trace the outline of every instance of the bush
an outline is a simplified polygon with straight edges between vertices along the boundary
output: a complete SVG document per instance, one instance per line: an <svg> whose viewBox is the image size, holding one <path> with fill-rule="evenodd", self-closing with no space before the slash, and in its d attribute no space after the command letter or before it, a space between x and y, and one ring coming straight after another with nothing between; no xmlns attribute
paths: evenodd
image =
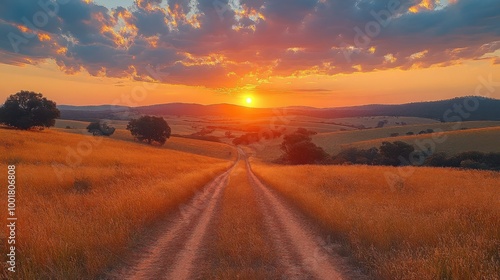
<svg viewBox="0 0 500 280"><path fill-rule="evenodd" d="M91 133L95 136L103 135L104 136L110 136L115 132L115 128L113 127L108 126L106 123L98 121L99 122L93 122L89 124L86 128L87 129L89 133Z"/></svg>
<svg viewBox="0 0 500 280"><path fill-rule="evenodd" d="M92 187L90 180L87 178L76 178L73 184L73 191L74 191L81 194L90 192Z"/></svg>
<svg viewBox="0 0 500 280"><path fill-rule="evenodd" d="M435 153L426 158L424 165L429 166L438 167L442 167L446 166L447 158L447 154L442 152L438 153Z"/></svg>
<svg viewBox="0 0 500 280"><path fill-rule="evenodd" d="M379 152L377 148L371 148L367 150L355 148L348 148L343 150L338 154L332 157L333 163L336 164L363 164L372 165L377 164L380 160L380 156Z"/></svg>
<svg viewBox="0 0 500 280"><path fill-rule="evenodd" d="M500 168L500 153L492 153L485 154L483 162L485 163L496 170L499 170Z"/></svg>
<svg viewBox="0 0 500 280"><path fill-rule="evenodd" d="M60 112L56 107L56 103L47 99L40 93L26 91L22 91L8 97L4 104L0 109L0 123L2 123L15 128L27 130L33 128L37 128L42 129L46 127L50 127L55 125L55 119L60 116Z"/></svg>
<svg viewBox="0 0 500 280"><path fill-rule="evenodd" d="M451 157L447 159L446 164L446 166L453 167L461 167L461 165L462 161L471 160L469 161L483 162L485 157L484 153L479 152L475 151L468 151L470 152L466 152L460 153Z"/></svg>
<svg viewBox="0 0 500 280"><path fill-rule="evenodd" d="M488 167L486 164L482 163L472 160L467 159L469 160L464 160L460 163L460 167L468 169L488 169Z"/></svg>
<svg viewBox="0 0 500 280"><path fill-rule="evenodd" d="M449 167L455 167L475 169L500 170L500 153L485 153L474 151L470 151L457 154L450 157L447 157L445 153L437 153L432 155L426 159L424 165L428 166Z"/></svg>
<svg viewBox="0 0 500 280"><path fill-rule="evenodd" d="M143 116L137 119L132 119L127 126L127 130L129 130L136 140L140 141L144 141L150 144L157 142L162 146L171 135L171 129L167 123L164 119L160 117L148 116Z"/></svg>

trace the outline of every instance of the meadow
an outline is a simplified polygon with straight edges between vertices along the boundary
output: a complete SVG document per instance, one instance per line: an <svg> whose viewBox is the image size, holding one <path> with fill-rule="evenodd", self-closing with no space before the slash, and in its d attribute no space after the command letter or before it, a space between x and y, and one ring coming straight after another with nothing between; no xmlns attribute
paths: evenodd
<svg viewBox="0 0 500 280"><path fill-rule="evenodd" d="M313 220L324 230L324 235L333 237L334 242L339 242L345 251L354 257L361 267L378 279L497 279L500 274L500 210L499 173L437 168L415 168L413 174L405 179L399 189L391 188L384 177L386 173L398 173L397 169L392 167L342 166L279 166L253 162L253 169L260 178Z"/></svg>
<svg viewBox="0 0 500 280"><path fill-rule="evenodd" d="M111 267L118 264L131 245L142 240L141 232L166 216L191 198L195 192L231 165L230 161L101 137L84 136L52 130L36 131L23 131L0 128L0 169L7 171L7 164L15 164L17 172L17 216L19 220L18 231L18 271L16 275L20 279L93 279ZM5 244L6 231L2 230L0 243ZM0 208L7 209L6 200L1 200ZM1 211L0 218L6 220L7 211ZM2 246L2 255L7 250Z"/></svg>

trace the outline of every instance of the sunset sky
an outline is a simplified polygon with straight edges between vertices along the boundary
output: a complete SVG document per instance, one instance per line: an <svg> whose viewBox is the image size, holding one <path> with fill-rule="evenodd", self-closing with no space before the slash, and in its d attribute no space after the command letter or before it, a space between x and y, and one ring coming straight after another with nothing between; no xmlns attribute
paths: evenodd
<svg viewBox="0 0 500 280"><path fill-rule="evenodd" d="M50 1L24 0L2 0L0 4L0 69L1 78L0 103L9 95L22 90L30 90L42 93L59 104L83 105L114 104L133 106L175 102L210 104L227 103L260 107L291 106L330 107L376 103L390 104L443 99L474 94L481 82L490 79L500 85L500 0L356 0L228 0L150 0L122 1L58 0L56 6ZM500 86L496 91L488 93L490 97L500 98Z"/></svg>

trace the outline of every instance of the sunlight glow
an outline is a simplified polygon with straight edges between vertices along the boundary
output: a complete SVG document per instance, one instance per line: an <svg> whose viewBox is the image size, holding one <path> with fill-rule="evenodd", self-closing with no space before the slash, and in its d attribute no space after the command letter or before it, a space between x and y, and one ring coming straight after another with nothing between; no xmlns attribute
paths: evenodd
<svg viewBox="0 0 500 280"><path fill-rule="evenodd" d="M247 97L245 101L246 101L247 104L251 104L252 102L252 98L251 97Z"/></svg>

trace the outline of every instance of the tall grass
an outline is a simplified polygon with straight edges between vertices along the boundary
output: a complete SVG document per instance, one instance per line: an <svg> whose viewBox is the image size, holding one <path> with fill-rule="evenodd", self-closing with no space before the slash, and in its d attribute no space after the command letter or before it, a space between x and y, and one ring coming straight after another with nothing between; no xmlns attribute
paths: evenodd
<svg viewBox="0 0 500 280"><path fill-rule="evenodd" d="M245 163L241 161L235 168L232 173L230 178L230 182L224 192L221 207L221 211L216 226L216 230L217 234L214 241L214 250L211 262L210 272L203 278L210 279L226 280L233 279L280 279L273 262L276 258L272 250L271 240L266 239L266 231L263 222L264 218L262 212L258 210L259 208L254 192L247 177Z"/></svg>
<svg viewBox="0 0 500 280"><path fill-rule="evenodd" d="M92 279L119 261L133 241L141 237L137 234L190 198L197 190L230 165L227 161L103 138L98 144L91 138L53 131L33 132L0 129L0 170L7 171L7 164L15 162L17 167L18 269L16 276L20 279ZM67 163L68 152L66 148L83 151L83 143L94 143L90 152L84 154L79 165L68 167ZM65 168L59 167L60 177L54 170L52 163L66 164ZM0 209L7 209L5 193L0 201ZM0 219L6 220L6 211L0 211ZM5 244L6 240L0 240L1 244Z"/></svg>
<svg viewBox="0 0 500 280"><path fill-rule="evenodd" d="M395 191L389 187L384 177L385 171L395 172L394 167L341 166L278 166L255 164L253 168L257 175L292 202L310 217L315 220L349 250L358 261L379 279L500 279L500 173L432 168L418 168L415 173L404 182L401 190Z"/></svg>

